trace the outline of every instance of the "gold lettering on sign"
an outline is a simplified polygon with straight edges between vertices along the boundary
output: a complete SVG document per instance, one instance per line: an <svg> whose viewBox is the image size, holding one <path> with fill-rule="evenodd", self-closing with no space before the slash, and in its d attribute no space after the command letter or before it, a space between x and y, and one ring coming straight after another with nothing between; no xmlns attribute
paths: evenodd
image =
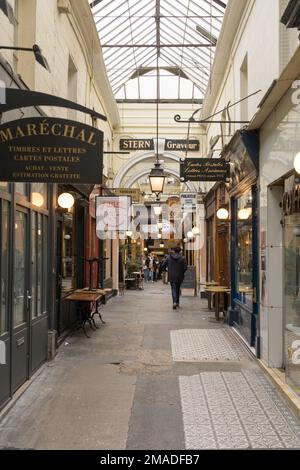
<svg viewBox="0 0 300 470"><path fill-rule="evenodd" d="M66 137L74 138L75 128L75 126L73 126L65 125L64 127L64 131L63 136Z"/></svg>
<svg viewBox="0 0 300 470"><path fill-rule="evenodd" d="M20 126L17 126L16 133L15 132L15 137L16 139L21 137L25 137L25 135L23 131Z"/></svg>
<svg viewBox="0 0 300 470"><path fill-rule="evenodd" d="M61 136L62 125L58 123L56 123L52 125L51 129L51 133L56 136Z"/></svg>
<svg viewBox="0 0 300 470"><path fill-rule="evenodd" d="M28 136L37 135L36 126L35 124L27 124L27 134Z"/></svg>
<svg viewBox="0 0 300 470"><path fill-rule="evenodd" d="M1 129L0 133L1 142L8 141L6 140L11 140L13 139L12 132L10 128L6 128L8 129L2 130Z"/></svg>

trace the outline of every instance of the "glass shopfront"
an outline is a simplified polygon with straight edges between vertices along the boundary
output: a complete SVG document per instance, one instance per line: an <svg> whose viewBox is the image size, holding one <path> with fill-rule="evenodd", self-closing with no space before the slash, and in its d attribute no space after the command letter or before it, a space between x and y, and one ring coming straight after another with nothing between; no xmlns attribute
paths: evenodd
<svg viewBox="0 0 300 470"><path fill-rule="evenodd" d="M238 299L252 309L253 283L252 242L252 197L251 190L250 190L237 199L237 260L237 286L236 290Z"/></svg>
<svg viewBox="0 0 300 470"><path fill-rule="evenodd" d="M285 217L284 222L284 351L286 378L287 382L294 390L300 396L300 214L293 214Z"/></svg>

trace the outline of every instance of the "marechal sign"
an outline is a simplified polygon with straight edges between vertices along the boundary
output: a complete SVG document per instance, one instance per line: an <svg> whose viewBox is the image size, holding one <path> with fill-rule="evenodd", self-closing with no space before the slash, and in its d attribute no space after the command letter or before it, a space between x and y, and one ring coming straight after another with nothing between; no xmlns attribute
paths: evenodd
<svg viewBox="0 0 300 470"><path fill-rule="evenodd" d="M154 150L154 139L120 139L120 150ZM200 145L198 140L190 140L187 142L187 140L165 139L165 146L164 150L166 151L170 150L181 151L187 151L187 144L188 142L188 151L199 151Z"/></svg>
<svg viewBox="0 0 300 470"><path fill-rule="evenodd" d="M180 177L181 181L229 181L230 173L230 166L228 162L221 158L216 159L210 158L189 158L180 161Z"/></svg>
<svg viewBox="0 0 300 470"><path fill-rule="evenodd" d="M0 181L17 182L73 183L90 184L101 183L103 164L103 132L95 128L82 123L63 119L43 117L33 117L9 122L0 126L0 153L1 157L0 174Z"/></svg>

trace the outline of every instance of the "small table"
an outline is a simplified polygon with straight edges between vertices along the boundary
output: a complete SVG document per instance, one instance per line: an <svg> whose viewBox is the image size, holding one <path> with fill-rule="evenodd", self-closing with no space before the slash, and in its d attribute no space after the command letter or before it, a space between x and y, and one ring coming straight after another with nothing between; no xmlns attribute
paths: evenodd
<svg viewBox="0 0 300 470"><path fill-rule="evenodd" d="M225 286L216 286L214 287L212 286L205 288L206 292L215 294L215 317L217 321L219 321L220 307L220 295L223 294L227 294L231 292L229 288Z"/></svg>
<svg viewBox="0 0 300 470"><path fill-rule="evenodd" d="M219 283L214 281L211 281L204 283L204 288L206 291L206 288L216 286L220 285L219 284ZM211 299L212 297L210 292L206 292L208 293L208 307L210 311L211 309Z"/></svg>
<svg viewBox="0 0 300 470"><path fill-rule="evenodd" d="M95 313L98 313L100 319L102 323L105 323L98 309L98 302L103 298L103 293L95 291L91 291L86 289L78 289L66 297L65 300L78 302L82 304L80 308L81 320L81 326L84 332L86 337L89 337L86 332L85 327L85 323L88 321L93 330L93 324L96 330L97 327L95 323L94 318ZM95 312L91 313L91 303L96 306Z"/></svg>

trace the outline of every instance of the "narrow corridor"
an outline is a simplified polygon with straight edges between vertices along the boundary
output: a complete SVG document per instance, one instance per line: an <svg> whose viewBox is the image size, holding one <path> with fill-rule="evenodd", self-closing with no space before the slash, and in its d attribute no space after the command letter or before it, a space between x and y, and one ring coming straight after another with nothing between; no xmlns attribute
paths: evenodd
<svg viewBox="0 0 300 470"><path fill-rule="evenodd" d="M125 295L113 299L104 308L103 315L107 323L91 333L88 340L80 330L66 339L53 362L47 363L29 387L0 423L0 448L61 449L156 449L275 448L300 448L300 425L248 351L227 325L215 321L213 313L207 309L207 301L192 297L183 297L180 309L173 311L169 288L159 282L146 286L145 291L126 291Z"/></svg>

